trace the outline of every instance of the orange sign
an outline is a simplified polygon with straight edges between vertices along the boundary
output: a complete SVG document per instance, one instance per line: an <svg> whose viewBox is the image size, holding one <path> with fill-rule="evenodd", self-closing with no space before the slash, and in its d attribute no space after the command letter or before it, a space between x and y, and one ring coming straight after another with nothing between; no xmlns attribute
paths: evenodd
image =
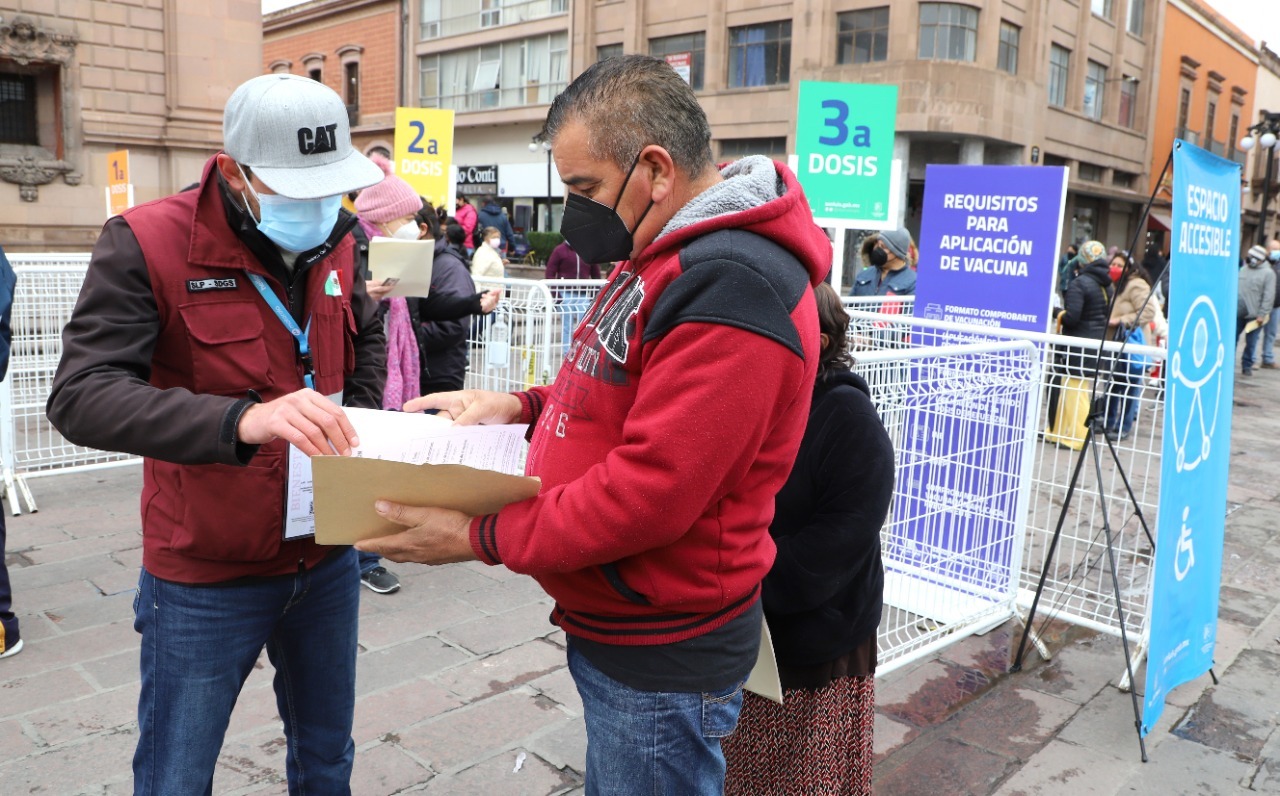
<svg viewBox="0 0 1280 796"><path fill-rule="evenodd" d="M107 160L107 190L108 216L114 216L119 214L131 206L132 194L129 176L129 150L119 150L109 153Z"/></svg>

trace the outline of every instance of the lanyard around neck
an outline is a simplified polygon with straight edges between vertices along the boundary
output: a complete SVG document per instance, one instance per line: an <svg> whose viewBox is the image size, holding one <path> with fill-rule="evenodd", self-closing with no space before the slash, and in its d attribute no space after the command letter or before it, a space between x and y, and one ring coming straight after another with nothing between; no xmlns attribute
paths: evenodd
<svg viewBox="0 0 1280 796"><path fill-rule="evenodd" d="M271 288L263 276L252 273L247 273L250 280L285 328L293 337L297 345L300 359L304 370L304 382L307 388L314 389L314 365L309 343L310 317L308 317L307 327L304 331Z"/></svg>

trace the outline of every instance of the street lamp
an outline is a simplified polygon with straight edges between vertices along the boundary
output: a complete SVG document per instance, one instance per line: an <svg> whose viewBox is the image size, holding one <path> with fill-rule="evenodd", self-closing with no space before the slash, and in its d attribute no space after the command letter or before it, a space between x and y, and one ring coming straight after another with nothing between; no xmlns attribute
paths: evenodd
<svg viewBox="0 0 1280 796"><path fill-rule="evenodd" d="M550 232L552 227L552 180L551 176L552 170L552 144L544 138L542 133L534 134L531 142L528 146L530 153L536 153L540 149L545 151L547 162L546 197L547 213L543 231Z"/></svg>
<svg viewBox="0 0 1280 796"><path fill-rule="evenodd" d="M1266 245L1266 230L1268 207L1270 198L1274 159L1277 141L1277 135L1280 131L1280 113L1261 111L1261 121L1247 129L1247 134L1239 143L1239 148L1246 152L1250 151L1256 143L1267 150L1267 159L1265 172L1259 229L1259 245Z"/></svg>

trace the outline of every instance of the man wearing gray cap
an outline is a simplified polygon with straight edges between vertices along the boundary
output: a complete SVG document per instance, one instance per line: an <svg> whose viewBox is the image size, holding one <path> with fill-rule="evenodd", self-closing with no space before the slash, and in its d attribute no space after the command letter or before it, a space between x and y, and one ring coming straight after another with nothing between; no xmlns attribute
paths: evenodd
<svg viewBox="0 0 1280 796"><path fill-rule="evenodd" d="M863 244L868 266L857 272L851 292L852 296L914 295L916 276L914 268L916 256L914 243L909 232L904 228L882 232L871 239L870 248Z"/></svg>
<svg viewBox="0 0 1280 796"><path fill-rule="evenodd" d="M138 746L134 758L135 794L210 794L215 765L239 691L265 645L275 670L276 701L286 734L288 793L348 794L354 749L352 738L359 576L354 550L285 535L288 446L308 454L349 452L358 442L341 406L379 407L386 351L374 304L355 272L354 217L341 209L341 195L379 182L383 172L352 147L345 107L334 91L301 76L266 74L242 84L230 98L224 114L224 151L208 160L197 188L133 208L107 222L97 243L77 305L63 335L64 351L47 407L50 421L74 443L143 455L143 564L135 606L135 629L142 635Z"/></svg>

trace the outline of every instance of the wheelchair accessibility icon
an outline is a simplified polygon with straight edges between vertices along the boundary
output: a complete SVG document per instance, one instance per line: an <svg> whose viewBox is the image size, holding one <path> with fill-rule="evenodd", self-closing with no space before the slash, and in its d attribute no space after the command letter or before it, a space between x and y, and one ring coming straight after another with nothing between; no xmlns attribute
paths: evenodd
<svg viewBox="0 0 1280 796"><path fill-rule="evenodd" d="M1179 338L1169 362L1169 397L1168 410L1171 416L1178 473L1193 470L1209 457L1221 407L1225 371L1226 351L1220 319L1215 307L1207 297L1201 296L1193 303L1180 327ZM1190 357L1185 357L1188 334L1190 336Z"/></svg>

